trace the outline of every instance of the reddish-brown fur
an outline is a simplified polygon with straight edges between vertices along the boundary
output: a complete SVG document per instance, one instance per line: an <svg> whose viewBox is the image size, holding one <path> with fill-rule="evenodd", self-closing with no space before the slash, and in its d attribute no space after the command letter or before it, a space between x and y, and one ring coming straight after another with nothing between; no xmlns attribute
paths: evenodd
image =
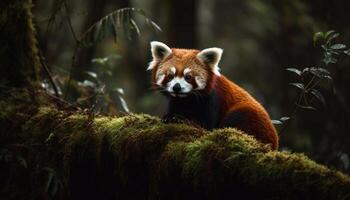
<svg viewBox="0 0 350 200"><path fill-rule="evenodd" d="M270 143L274 149L278 149L278 138L277 133L273 125L272 125L270 117L260 103L257 102L247 91L230 81L225 76L221 75L220 77L216 77L215 85L213 89L217 90L219 96L223 99L221 108L224 112L222 119L223 122L227 116L233 113L241 113L244 118L240 124L236 124L235 127L253 136L260 141L264 143Z"/></svg>
<svg viewBox="0 0 350 200"><path fill-rule="evenodd" d="M274 150L278 148L278 136L269 116L263 106L259 103L245 90L229 80L223 75L219 76L215 75L210 69L210 68L200 61L196 56L199 52L198 50L176 49L172 49L172 53L162 61L156 64L152 72L152 82L155 82L156 73L160 65L164 68L171 66L176 68L177 72L181 72L185 67L189 67L197 73L204 73L207 79L206 88L201 92L204 94L208 94L213 90L215 90L220 100L220 127L229 126L233 124L228 122L231 118L235 120L234 127L243 131L248 134L253 136L260 141L264 143L271 144Z"/></svg>

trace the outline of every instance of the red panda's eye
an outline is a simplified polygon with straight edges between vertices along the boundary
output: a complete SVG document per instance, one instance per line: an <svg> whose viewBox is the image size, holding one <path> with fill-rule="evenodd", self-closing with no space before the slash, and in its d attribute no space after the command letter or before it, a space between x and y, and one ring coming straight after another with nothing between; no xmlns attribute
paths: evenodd
<svg viewBox="0 0 350 200"><path fill-rule="evenodd" d="M168 79L171 80L175 77L174 76L173 74L168 74Z"/></svg>
<svg viewBox="0 0 350 200"><path fill-rule="evenodd" d="M190 81L192 78L192 76L188 74L186 76L185 74L185 79L186 81Z"/></svg>

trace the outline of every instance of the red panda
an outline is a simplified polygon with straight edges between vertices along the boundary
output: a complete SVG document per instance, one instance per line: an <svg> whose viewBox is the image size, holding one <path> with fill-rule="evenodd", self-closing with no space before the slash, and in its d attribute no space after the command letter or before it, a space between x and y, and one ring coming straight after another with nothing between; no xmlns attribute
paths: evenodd
<svg viewBox="0 0 350 200"><path fill-rule="evenodd" d="M261 104L259 103L245 90L229 80L220 73L218 65L224 50L215 47L202 50L168 48L168 46L161 42L153 41L151 44L151 51L153 59L150 63L147 70L152 70L151 80L151 84L169 98L168 112L163 118L163 122L170 122L177 117L183 117L198 124L203 127L210 130L216 128L229 127L233 127L253 136L259 141L266 144L271 144L273 149L278 149L278 137L275 129L268 114Z"/></svg>

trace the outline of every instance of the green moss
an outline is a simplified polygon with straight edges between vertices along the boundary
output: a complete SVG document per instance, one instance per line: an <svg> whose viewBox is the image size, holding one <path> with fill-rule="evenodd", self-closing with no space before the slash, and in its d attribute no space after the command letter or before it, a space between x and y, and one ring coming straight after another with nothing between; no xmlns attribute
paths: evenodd
<svg viewBox="0 0 350 200"><path fill-rule="evenodd" d="M247 198L274 199L300 199L304 198L315 199L349 199L350 177L309 160L305 155L274 151L267 145L261 144L252 137L234 129L220 129L210 132L185 124L162 124L158 118L143 114L118 117L97 116L93 117L83 113L68 111L61 111L49 106L40 107L31 111L29 116L14 106L1 118L0 122L8 117L15 118L19 116L25 121L20 126L20 132L14 134L30 148L32 143L41 144L40 148L32 148L27 159L34 166L48 166L55 170L63 182L69 189L71 198L122 198L179 199L199 198L206 199L218 199L231 196L243 196ZM32 188L38 196L44 191ZM0 107L7 104L0 102Z"/></svg>
<svg viewBox="0 0 350 200"><path fill-rule="evenodd" d="M174 143L168 146L163 158L163 164L162 171L174 173L162 173L160 187L171 187L171 185L178 185L180 187L172 191L167 195L174 195L178 198L186 198L190 196L204 198L221 198L233 195L242 195L249 199L258 197L264 199L341 199L349 198L350 180L348 176L339 172L333 171L308 159L307 157L301 154L294 154L283 152L269 151L268 147L259 144L249 138L244 136L232 129L231 132L225 131L215 131L212 134L206 135L195 141L187 143ZM190 189L190 192L182 193Z"/></svg>

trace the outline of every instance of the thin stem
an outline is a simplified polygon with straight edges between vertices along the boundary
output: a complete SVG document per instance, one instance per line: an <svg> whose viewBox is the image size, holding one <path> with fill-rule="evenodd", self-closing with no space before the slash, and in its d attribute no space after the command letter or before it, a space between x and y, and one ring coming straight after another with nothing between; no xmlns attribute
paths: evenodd
<svg viewBox="0 0 350 200"><path fill-rule="evenodd" d="M310 85L313 81L315 79L316 75L313 75L313 76L310 81L309 81L305 87L305 90L309 90L308 89Z"/></svg>
<svg viewBox="0 0 350 200"><path fill-rule="evenodd" d="M311 85L309 89L313 89L314 88L319 84L321 80L316 81L312 86Z"/></svg>
<svg viewBox="0 0 350 200"><path fill-rule="evenodd" d="M69 92L72 78L73 69L75 65L76 59L77 54L79 49L79 43L77 43L75 47L74 53L72 57L72 61L70 70L69 77L66 87L64 98L65 101L66 99L66 98Z"/></svg>
<svg viewBox="0 0 350 200"><path fill-rule="evenodd" d="M66 12L66 17L68 26L71 32L74 39L78 44L79 42L79 40L76 35L74 29L72 25L71 19L69 15L69 11L68 6L66 0L64 0L64 5Z"/></svg>
<svg viewBox="0 0 350 200"><path fill-rule="evenodd" d="M308 106L309 106L306 95L305 91L302 96L303 96L304 102L305 105ZM299 106L299 103L298 104Z"/></svg>
<svg viewBox="0 0 350 200"><path fill-rule="evenodd" d="M298 99L296 103L294 104L292 113L290 119L283 124L284 125L280 131L279 132L280 135L286 130L292 119L294 119L297 114L299 110L299 106L298 105L300 102L304 93L303 91L302 94L301 92L297 98Z"/></svg>
<svg viewBox="0 0 350 200"><path fill-rule="evenodd" d="M41 49L39 52L39 54L40 62L42 66L43 67L45 72L47 75L52 86L56 97L59 97L59 93L56 85L54 81L47 65L45 61L45 57L44 59Z"/></svg>

